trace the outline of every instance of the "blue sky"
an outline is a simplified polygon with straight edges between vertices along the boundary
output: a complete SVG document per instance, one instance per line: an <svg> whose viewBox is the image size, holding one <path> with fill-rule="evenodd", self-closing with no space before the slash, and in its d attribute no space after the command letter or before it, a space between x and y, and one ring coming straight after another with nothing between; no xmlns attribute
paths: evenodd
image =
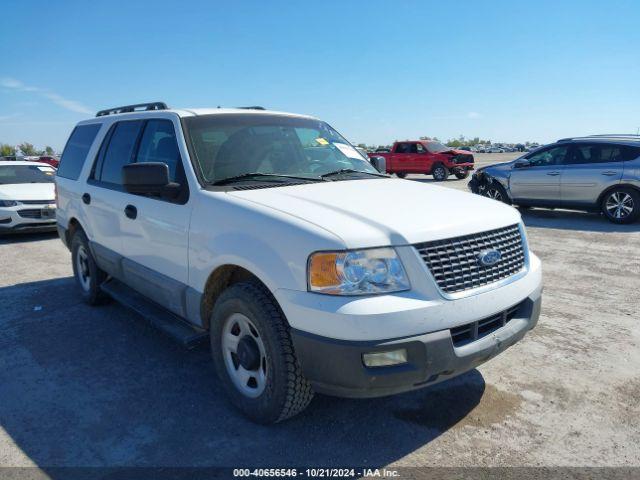
<svg viewBox="0 0 640 480"><path fill-rule="evenodd" d="M315 115L329 122L354 143L377 144L426 135L447 139L461 134L501 141L550 141L563 136L598 133L635 132L640 125L640 3L636 1L357 1L288 2L266 1L55 1L4 0L0 8L0 142L17 143L24 140L61 149L74 123L95 113L98 109L130 103L162 100L175 107L260 105L275 109Z"/></svg>

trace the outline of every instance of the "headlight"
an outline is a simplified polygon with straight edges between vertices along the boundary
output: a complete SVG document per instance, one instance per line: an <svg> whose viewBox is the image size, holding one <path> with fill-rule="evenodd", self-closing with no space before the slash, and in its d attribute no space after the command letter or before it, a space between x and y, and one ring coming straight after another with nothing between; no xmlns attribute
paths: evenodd
<svg viewBox="0 0 640 480"><path fill-rule="evenodd" d="M331 252L321 252L310 255L308 266L308 283L310 291L333 295L358 295L397 292L407 290L411 287L403 266L394 248L376 248L362 250Z"/></svg>
<svg viewBox="0 0 640 480"><path fill-rule="evenodd" d="M12 207L18 205L18 202L13 200L0 200L0 207Z"/></svg>

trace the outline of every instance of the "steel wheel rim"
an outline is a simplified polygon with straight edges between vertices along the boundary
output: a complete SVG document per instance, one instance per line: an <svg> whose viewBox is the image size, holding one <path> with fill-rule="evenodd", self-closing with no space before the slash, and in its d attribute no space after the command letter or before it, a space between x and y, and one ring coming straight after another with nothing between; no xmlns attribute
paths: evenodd
<svg viewBox="0 0 640 480"><path fill-rule="evenodd" d="M486 195L487 197L495 200L502 201L502 196L501 192L497 189L493 188L489 188L491 189L488 189Z"/></svg>
<svg viewBox="0 0 640 480"><path fill-rule="evenodd" d="M443 167L437 167L434 171L434 177L437 179L443 179L445 175L445 172Z"/></svg>
<svg viewBox="0 0 640 480"><path fill-rule="evenodd" d="M223 327L222 336L222 351L227 372L235 387L244 395L251 398L258 398L265 389L267 380L267 358L265 346L255 325L244 315L240 313L234 313L227 318ZM240 343L246 335L255 343L259 353L259 366L255 369L247 369L241 363L239 356Z"/></svg>
<svg viewBox="0 0 640 480"><path fill-rule="evenodd" d="M88 255L84 245L80 245L77 251L76 261L77 273L78 279L80 284L84 291L90 291L91 277L89 266Z"/></svg>
<svg viewBox="0 0 640 480"><path fill-rule="evenodd" d="M615 192L609 196L605 204L605 208L609 216L616 219L623 219L628 217L634 211L634 204L632 196L625 192Z"/></svg>

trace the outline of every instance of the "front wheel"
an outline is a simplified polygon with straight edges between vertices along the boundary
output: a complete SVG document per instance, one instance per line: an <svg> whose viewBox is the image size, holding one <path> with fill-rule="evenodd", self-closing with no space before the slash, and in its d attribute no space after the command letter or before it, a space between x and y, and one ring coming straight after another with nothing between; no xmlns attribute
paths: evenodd
<svg viewBox="0 0 640 480"><path fill-rule="evenodd" d="M471 172L467 169L457 169L456 168L455 173L456 178L461 179L465 179L469 176L469 172Z"/></svg>
<svg viewBox="0 0 640 480"><path fill-rule="evenodd" d="M248 417L257 423L268 424L276 423L296 415L307 407L314 394L310 384L303 375L295 353L286 319L273 298L262 286L252 283L239 283L233 285L223 292L215 304L210 323L210 336L212 353L216 371L233 403Z"/></svg>
<svg viewBox="0 0 640 480"><path fill-rule="evenodd" d="M441 164L436 164L433 168L431 173L435 181L446 181L448 178L449 174L449 170Z"/></svg>
<svg viewBox="0 0 640 480"><path fill-rule="evenodd" d="M511 201L508 196L504 188L500 185L496 183L492 183L485 188L483 195L489 198L511 205Z"/></svg>
<svg viewBox="0 0 640 480"><path fill-rule="evenodd" d="M601 207L603 212L607 219L614 223L621 224L631 223L640 217L640 194L636 191L630 188L616 188L606 194L602 201Z"/></svg>

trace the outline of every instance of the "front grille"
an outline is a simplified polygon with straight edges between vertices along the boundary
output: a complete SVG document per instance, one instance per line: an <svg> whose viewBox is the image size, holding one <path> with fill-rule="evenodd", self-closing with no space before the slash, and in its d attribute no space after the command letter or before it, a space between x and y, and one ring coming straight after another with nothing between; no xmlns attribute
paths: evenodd
<svg viewBox="0 0 640 480"><path fill-rule="evenodd" d="M41 211L41 209L23 209L18 211L18 215L24 218L33 218L38 219L42 218Z"/></svg>
<svg viewBox="0 0 640 480"><path fill-rule="evenodd" d="M29 205L43 205L47 204L50 205L55 203L55 200L20 200L18 201L22 204Z"/></svg>
<svg viewBox="0 0 640 480"><path fill-rule="evenodd" d="M461 154L454 156L454 163L458 164L465 163L474 163L474 157L471 155Z"/></svg>
<svg viewBox="0 0 640 480"><path fill-rule="evenodd" d="M429 269L441 290L447 293L455 293L490 284L509 277L522 270L524 266L525 256L521 234L518 225L513 225L508 227L492 230L476 234L423 243L414 245ZM478 258L481 252L488 249L494 249L500 251L502 257L495 264L488 266L481 265Z"/></svg>
<svg viewBox="0 0 640 480"><path fill-rule="evenodd" d="M487 318L450 329L450 332L454 346L459 347L475 341L484 337L504 326L514 318L522 303L504 311Z"/></svg>

